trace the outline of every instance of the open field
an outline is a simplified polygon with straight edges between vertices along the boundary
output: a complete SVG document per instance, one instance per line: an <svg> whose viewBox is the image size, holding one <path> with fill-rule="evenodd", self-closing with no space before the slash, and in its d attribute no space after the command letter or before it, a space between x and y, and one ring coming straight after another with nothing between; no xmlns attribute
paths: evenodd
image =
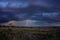
<svg viewBox="0 0 60 40"><path fill-rule="evenodd" d="M11 28L13 30L47 30L45 31L53 30L60 29L60 27L52 27L54 26L50 27L14 27L8 26L10 27L0 27L0 29L6 29Z"/></svg>
<svg viewBox="0 0 60 40"><path fill-rule="evenodd" d="M3 40L60 40L59 36L60 32L60 27L11 27L13 26L8 27L7 25L7 27L3 26L5 27L0 27L0 39Z"/></svg>

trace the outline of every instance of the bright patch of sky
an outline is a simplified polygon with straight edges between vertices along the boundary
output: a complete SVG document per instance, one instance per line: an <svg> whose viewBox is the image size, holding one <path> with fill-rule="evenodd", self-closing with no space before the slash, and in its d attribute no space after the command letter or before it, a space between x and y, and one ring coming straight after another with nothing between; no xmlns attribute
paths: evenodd
<svg viewBox="0 0 60 40"><path fill-rule="evenodd" d="M7 23L3 23L0 25L4 25L15 26L29 26L30 28L30 26L34 27L43 26L41 27L46 26L60 26L60 23L48 23L44 21L40 21L32 20L25 20L21 21L16 21L11 24L13 25L9 25L10 21Z"/></svg>
<svg viewBox="0 0 60 40"><path fill-rule="evenodd" d="M25 2L11 2L8 4L10 7L14 7L19 8L20 7L25 8L23 7L28 7L29 3ZM9 5L9 4L10 4L11 5Z"/></svg>
<svg viewBox="0 0 60 40"><path fill-rule="evenodd" d="M28 7L29 3L27 2L0 2L0 7L4 8L8 6L9 7L14 7L12 8L16 7L15 8L23 7L21 8Z"/></svg>
<svg viewBox="0 0 60 40"><path fill-rule="evenodd" d="M5 8L3 7L7 7L8 3L9 2L0 2L0 7Z"/></svg>
<svg viewBox="0 0 60 40"><path fill-rule="evenodd" d="M51 13L42 13L42 15L46 17L46 16L49 17L54 17L58 16L58 12L53 12Z"/></svg>

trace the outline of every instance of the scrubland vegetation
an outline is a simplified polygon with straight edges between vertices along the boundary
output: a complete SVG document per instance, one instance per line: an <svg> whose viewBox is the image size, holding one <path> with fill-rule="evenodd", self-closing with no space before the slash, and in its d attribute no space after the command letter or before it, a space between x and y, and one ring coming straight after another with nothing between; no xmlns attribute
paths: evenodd
<svg viewBox="0 0 60 40"><path fill-rule="evenodd" d="M60 27L38 27L40 28L34 27L36 28L30 27L0 27L0 40L60 40Z"/></svg>

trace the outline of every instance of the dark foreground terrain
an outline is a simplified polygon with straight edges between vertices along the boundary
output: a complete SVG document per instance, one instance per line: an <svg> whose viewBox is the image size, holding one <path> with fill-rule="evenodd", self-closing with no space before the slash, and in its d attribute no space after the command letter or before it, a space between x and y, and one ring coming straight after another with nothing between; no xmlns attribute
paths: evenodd
<svg viewBox="0 0 60 40"><path fill-rule="evenodd" d="M34 27L36 28L30 27L13 27L9 26L11 27L0 27L0 40L60 40L60 27L40 27L42 28L38 27L40 28Z"/></svg>

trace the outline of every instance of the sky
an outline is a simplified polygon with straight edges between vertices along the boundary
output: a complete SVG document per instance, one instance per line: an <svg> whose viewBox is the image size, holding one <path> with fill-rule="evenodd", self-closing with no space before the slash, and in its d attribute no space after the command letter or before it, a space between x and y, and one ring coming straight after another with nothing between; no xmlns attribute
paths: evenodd
<svg viewBox="0 0 60 40"><path fill-rule="evenodd" d="M17 26L19 25L20 26L23 25L23 26L42 26L42 25L47 25L50 26L52 24L54 26L54 24L56 24L55 26L57 25L60 24L59 22L60 22L60 0L0 0L0 24L5 24L6 23L6 24L9 24L13 20L16 22L16 24L14 24L14 22L12 22L14 25L17 25ZM20 25L20 24L22 24ZM57 24L56 23L57 23Z"/></svg>

